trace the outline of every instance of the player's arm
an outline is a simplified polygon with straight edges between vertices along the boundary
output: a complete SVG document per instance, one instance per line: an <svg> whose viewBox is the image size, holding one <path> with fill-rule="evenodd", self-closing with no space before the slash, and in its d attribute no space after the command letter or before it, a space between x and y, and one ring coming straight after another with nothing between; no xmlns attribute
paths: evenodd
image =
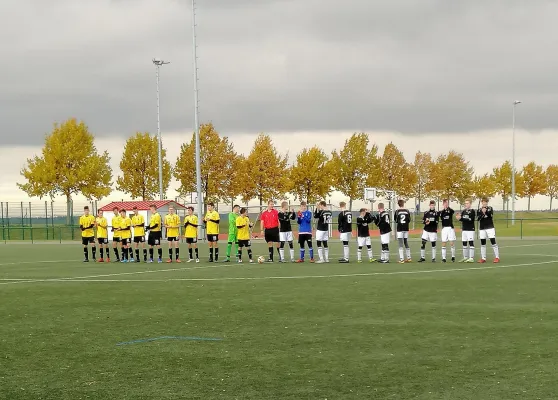
<svg viewBox="0 0 558 400"><path fill-rule="evenodd" d="M312 220L312 214L309 212L308 211L304 217L305 222L306 222L310 223Z"/></svg>
<svg viewBox="0 0 558 400"><path fill-rule="evenodd" d="M291 220L295 220L296 218L296 214L293 209L290 213L290 218Z"/></svg>
<svg viewBox="0 0 558 400"><path fill-rule="evenodd" d="M493 217L493 208L489 206L487 209L486 214L487 217L489 218Z"/></svg>
<svg viewBox="0 0 558 400"><path fill-rule="evenodd" d="M313 215L316 219L320 217L320 210L318 210L317 207L314 211Z"/></svg>
<svg viewBox="0 0 558 400"><path fill-rule="evenodd" d="M338 231L341 232L343 224L343 222L344 218L343 213L339 213L338 218Z"/></svg>

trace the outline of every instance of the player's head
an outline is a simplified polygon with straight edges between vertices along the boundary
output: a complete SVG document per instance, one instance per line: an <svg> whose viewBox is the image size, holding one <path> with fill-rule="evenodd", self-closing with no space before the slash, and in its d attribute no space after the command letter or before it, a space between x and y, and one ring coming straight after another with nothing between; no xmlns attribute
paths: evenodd
<svg viewBox="0 0 558 400"><path fill-rule="evenodd" d="M385 204L381 202L377 204L379 205L377 206L379 211L383 211L385 207L384 205Z"/></svg>
<svg viewBox="0 0 558 400"><path fill-rule="evenodd" d="M481 200L482 207L487 207L488 205L489 200L488 199L487 197L483 197Z"/></svg>
<svg viewBox="0 0 558 400"><path fill-rule="evenodd" d="M114 207L113 210L114 215L117 216L119 213L119 209L118 207Z"/></svg>
<svg viewBox="0 0 558 400"><path fill-rule="evenodd" d="M102 210L98 210L98 217L102 218L103 216L103 211Z"/></svg>
<svg viewBox="0 0 558 400"><path fill-rule="evenodd" d="M126 211L125 209L121 209L120 211L120 215L124 218L126 217Z"/></svg>
<svg viewBox="0 0 558 400"><path fill-rule="evenodd" d="M134 205L133 210L134 215L136 215L136 217L139 213L138 208L135 206Z"/></svg>
<svg viewBox="0 0 558 400"><path fill-rule="evenodd" d="M320 209L322 210L326 209L327 205L328 204L324 201L320 201L319 204Z"/></svg>
<svg viewBox="0 0 558 400"><path fill-rule="evenodd" d="M343 201L339 203L339 205L340 209L344 210L346 207L346 202Z"/></svg>
<svg viewBox="0 0 558 400"><path fill-rule="evenodd" d="M188 206L187 209L188 215L193 215L194 211L194 208L192 206Z"/></svg>
<svg viewBox="0 0 558 400"><path fill-rule="evenodd" d="M239 213L240 207L240 206L235 204L233 207L233 212L237 214Z"/></svg>
<svg viewBox="0 0 558 400"><path fill-rule="evenodd" d="M449 207L449 200L447 199L443 199L443 208L446 209Z"/></svg>
<svg viewBox="0 0 558 400"><path fill-rule="evenodd" d="M403 208L405 204L405 201L403 199L399 199L397 203L400 208Z"/></svg>
<svg viewBox="0 0 558 400"><path fill-rule="evenodd" d="M361 216L364 216L366 214L366 210L365 208L361 208L359 211Z"/></svg>
<svg viewBox="0 0 558 400"><path fill-rule="evenodd" d="M87 206L85 206L84 209L84 213L87 217L89 215L90 211L89 207Z"/></svg>
<svg viewBox="0 0 558 400"><path fill-rule="evenodd" d="M303 200L300 204L301 211L306 211L307 209L307 203L304 201Z"/></svg>
<svg viewBox="0 0 558 400"><path fill-rule="evenodd" d="M288 206L288 202L284 201L281 204L282 211L283 210L287 210Z"/></svg>
<svg viewBox="0 0 558 400"><path fill-rule="evenodd" d="M272 210L274 207L274 202L273 200L269 200L267 206L268 210Z"/></svg>
<svg viewBox="0 0 558 400"><path fill-rule="evenodd" d="M151 213L155 214L153 213L157 213L157 206L155 204L152 204L149 206Z"/></svg>
<svg viewBox="0 0 558 400"><path fill-rule="evenodd" d="M471 201L470 199L466 199L464 203L465 209L470 209L471 205Z"/></svg>
<svg viewBox="0 0 558 400"><path fill-rule="evenodd" d="M169 206L169 214L174 215L175 211L174 207L173 206Z"/></svg>
<svg viewBox="0 0 558 400"><path fill-rule="evenodd" d="M436 202L433 200L432 199L429 203L429 207L431 211L435 210Z"/></svg>
<svg viewBox="0 0 558 400"><path fill-rule="evenodd" d="M245 216L247 212L247 208L243 207L241 208L240 209L240 215Z"/></svg>
<svg viewBox="0 0 558 400"><path fill-rule="evenodd" d="M213 211L214 209L214 204L215 203L211 202L207 204L207 207L208 211Z"/></svg>

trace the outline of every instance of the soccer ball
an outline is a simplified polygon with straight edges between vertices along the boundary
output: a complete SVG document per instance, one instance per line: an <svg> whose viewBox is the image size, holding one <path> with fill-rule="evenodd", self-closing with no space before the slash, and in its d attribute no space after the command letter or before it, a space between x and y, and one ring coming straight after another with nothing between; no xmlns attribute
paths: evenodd
<svg viewBox="0 0 558 400"><path fill-rule="evenodd" d="M263 256L259 256L257 260L259 264L261 264L265 262L265 258Z"/></svg>

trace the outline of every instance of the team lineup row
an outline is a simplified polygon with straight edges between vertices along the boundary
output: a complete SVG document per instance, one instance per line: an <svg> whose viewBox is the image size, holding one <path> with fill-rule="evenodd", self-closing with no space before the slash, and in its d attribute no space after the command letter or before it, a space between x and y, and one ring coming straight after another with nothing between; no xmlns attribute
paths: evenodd
<svg viewBox="0 0 558 400"><path fill-rule="evenodd" d="M157 248L157 262L162 263L162 232L165 227L169 254L168 262L181 262L179 245L181 225L184 227L184 238L188 246L189 262L199 262L198 239L198 219L192 206L187 208L187 214L182 222L173 207L169 207L169 213L162 219L155 205L150 205L151 217L147 227L143 216L134 208L132 217L127 216L126 211L115 208L111 224L113 236L112 246L116 262L140 262L140 247L144 262L154 262L154 249ZM281 263L285 261L285 245L289 246L291 262L304 262L308 245L310 262L329 263L329 230L333 222L333 215L324 201L317 204L314 213L308 210L307 202L302 202L298 212L288 208L288 202L283 202L279 211L275 209L274 201L269 201L267 209L261 213L261 228L268 246L269 257L267 262L274 262L274 243ZM449 207L449 202L445 198L442 210L436 211L434 201L430 201L430 208L424 213L420 262L425 262L426 244L430 241L432 249L432 262L436 261L437 251L438 225L441 221L442 261L447 262L446 244L450 243L451 261L455 262L455 237L454 216L462 225L463 262L474 262L475 247L474 243L475 221L479 220L479 235L481 242L481 254L480 263L486 262L486 242L490 241L494 254L494 262L499 263L499 250L496 242L492 208L484 198L478 212L471 208L471 200L466 200L462 211L457 213ZM357 234L357 262L362 262L362 250L366 247L369 262L390 262L389 246L392 229L390 213L386 211L383 203L379 203L377 213L372 214L368 209L362 208L356 220ZM108 235L109 225L101 210L95 218L90 214L89 207L84 207L84 214L80 219L85 262L89 261L89 245L92 245L93 260L99 262L111 262ZM230 262L233 253L237 262L242 262L242 250L246 248L249 261L253 263L251 245L251 229L253 225L247 214L247 209L236 205L228 216L228 236L225 262ZM411 215L403 200L399 200L394 216L400 263L411 262L411 253L408 241ZM219 258L219 232L220 216L213 204L209 203L204 220L209 247L209 262L216 262ZM348 263L350 258L350 241L353 230L353 215L341 201L337 225L343 247L343 256L338 262ZM374 259L371 245L370 224L374 224L379 228L381 247L381 260ZM295 259L291 221L298 223L298 243L300 247L300 257ZM317 219L316 240L318 259L314 259L312 219ZM95 230L100 250L100 259L96 260ZM145 232L148 232L148 250L145 246Z"/></svg>

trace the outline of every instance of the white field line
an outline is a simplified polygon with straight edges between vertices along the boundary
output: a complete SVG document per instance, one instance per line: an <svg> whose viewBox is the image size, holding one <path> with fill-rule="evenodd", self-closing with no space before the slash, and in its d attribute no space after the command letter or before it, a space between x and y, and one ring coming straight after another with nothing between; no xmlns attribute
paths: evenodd
<svg viewBox="0 0 558 400"><path fill-rule="evenodd" d="M247 281L270 280L285 280L303 279L357 277L378 276L403 275L434 274L439 273L477 271L497 269L505 269L517 267L523 267L544 265L551 264L558 264L558 259L556 260L533 263L528 263L509 265L495 265L464 268L455 268L428 270L406 271L395 271L362 273L318 275L282 276L250 277L231 277L209 278L180 278L158 279L92 279L70 278L35 280L16 282L6 282L1 284L29 283L48 282L144 282L160 282L183 281L190 281L194 282L203 281Z"/></svg>

